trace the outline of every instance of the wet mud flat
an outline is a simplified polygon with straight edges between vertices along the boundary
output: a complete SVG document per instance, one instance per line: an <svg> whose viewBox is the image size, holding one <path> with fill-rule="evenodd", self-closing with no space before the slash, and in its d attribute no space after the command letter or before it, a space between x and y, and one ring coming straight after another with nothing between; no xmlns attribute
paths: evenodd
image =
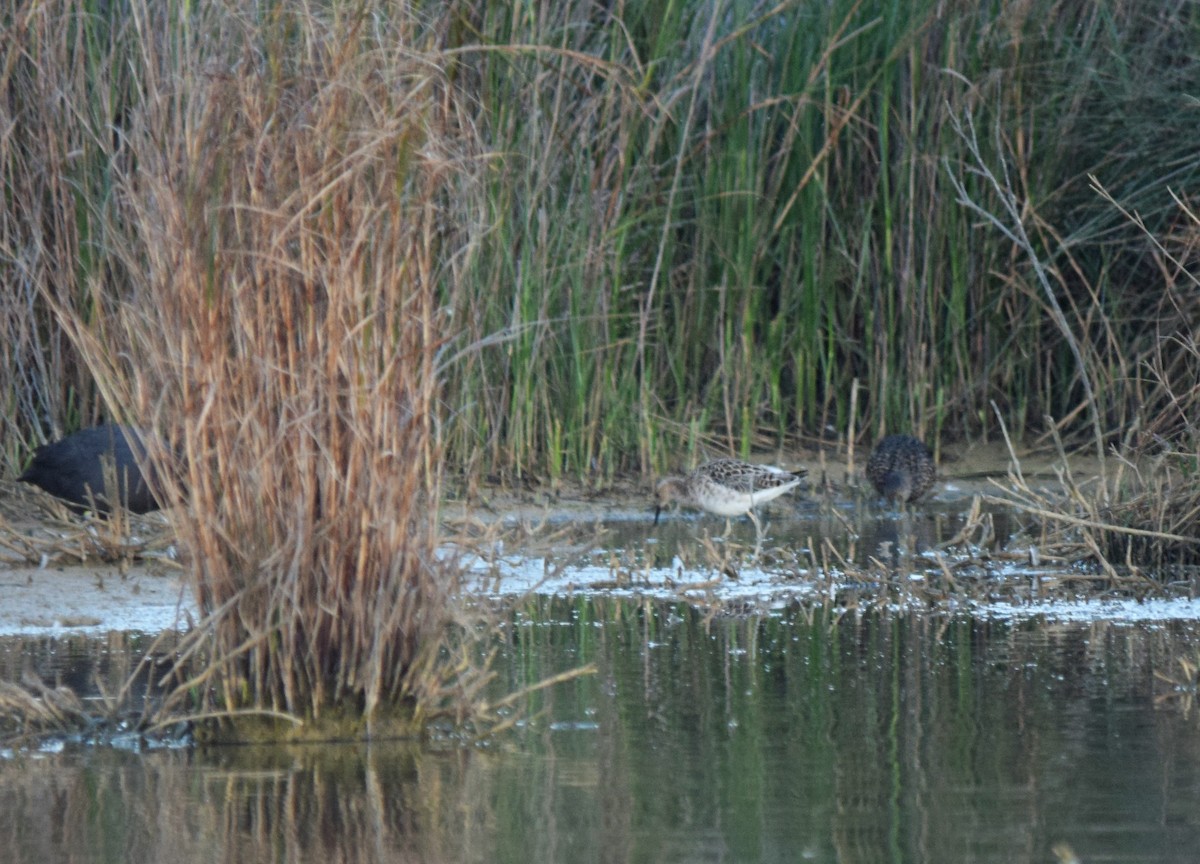
<svg viewBox="0 0 1200 864"><path fill-rule="evenodd" d="M599 594L681 600L715 611L753 614L798 601L991 616L1145 620L1200 619L1196 576L1115 586L1040 549L1035 522L989 500L1007 471L1008 454L996 445L943 455L940 478L929 496L901 508L883 503L862 479L862 452L855 463L813 457L776 463L809 470L807 486L760 509L766 539L758 557L752 554L757 537L750 519L733 520L728 535L724 519L686 510L667 512L655 526L651 478L626 478L603 490L569 484L525 490L478 488L470 498L451 498L442 506L446 554L462 557L468 596L512 602L529 595ZM44 515L43 503L21 483L2 486L0 566L0 634L95 634L117 631L157 632L190 627L197 616L165 518L159 513L117 526ZM1023 474L1050 487L1057 476L1053 459L1023 461ZM1084 474L1090 467L1083 458L1072 469Z"/></svg>
<svg viewBox="0 0 1200 864"><path fill-rule="evenodd" d="M63 507L46 502L48 497L20 482L4 481L0 487L0 635L19 634L58 636L129 631L152 633L188 627L197 617L169 525L162 513L111 520L75 517Z"/></svg>
<svg viewBox="0 0 1200 864"><path fill-rule="evenodd" d="M667 514L655 525L651 482L626 484L620 491L538 490L446 509L462 533L474 532L475 543L465 543L471 593L504 600L529 595L609 594L613 596L682 600L719 614L757 614L798 602L931 613L1073 620L1192 620L1200 618L1200 574L1184 567L1155 579L1139 574L1117 577L1081 563L1052 542L1042 522L1003 502L1010 457L1002 447L979 447L943 458L941 476L931 492L913 505L895 506L882 501L862 478L861 464L813 458L805 462L775 461L786 469L807 468L810 482L802 493L777 499L759 509L765 536L760 555L753 554L758 538L750 519L733 520L727 533L725 519L683 508ZM1021 482L1053 496L1061 488L1062 466L1048 456L1020 460ZM1095 470L1094 459L1073 459L1069 473L1080 478Z"/></svg>
<svg viewBox="0 0 1200 864"><path fill-rule="evenodd" d="M635 510L587 521L564 519L533 524L517 542L501 540L468 556L468 593L505 602L535 595L589 595L683 601L720 615L769 613L796 603L938 615L970 615L1009 619L1162 621L1175 619L1200 620L1197 582L1191 577L1153 584L1135 580L1117 587L1102 575L1041 553L1024 533L1018 516L1004 511L963 512L957 501L931 503L920 512L874 511L807 503L790 512L777 509L765 523L768 538L757 558L752 554L756 539L753 525L736 524L726 537L722 521L684 513L655 529Z"/></svg>

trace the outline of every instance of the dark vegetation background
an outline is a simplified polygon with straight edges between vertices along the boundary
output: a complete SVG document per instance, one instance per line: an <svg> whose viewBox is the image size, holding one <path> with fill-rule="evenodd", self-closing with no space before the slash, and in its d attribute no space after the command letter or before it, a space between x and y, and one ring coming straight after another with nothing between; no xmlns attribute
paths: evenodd
<svg viewBox="0 0 1200 864"><path fill-rule="evenodd" d="M415 205L436 208L436 240L428 282L438 301L438 434L446 464L471 476L610 477L614 472L674 467L702 451L739 453L844 437L852 425L862 440L900 429L938 440L994 437L998 412L1017 436L1039 435L1054 421L1068 434L1091 431L1083 376L1090 376L1101 435L1115 444L1134 426L1166 440L1189 428L1196 381L1195 221L1191 211L1200 157L1195 141L1200 83L1200 11L1193 2L833 2L415 3L405 16L388 4L155 4L118 0L101 3L6 3L0 61L0 164L6 196L0 214L0 438L4 473L18 472L32 444L114 413L145 423L146 405L120 405L98 376L151 362L97 325L98 300L154 304L171 282L146 286L135 185L141 171L188 172L214 141L195 140L180 118L208 103L222 79L252 80L266 97L245 117L263 139L312 116L322 80L345 76L345 86L417 91L435 81L460 104L455 125L413 121L409 134L452 151L443 168L459 178ZM1024 249L960 202L953 179L987 212L1003 210L955 122L973 121L983 163L1012 195L1033 249ZM100 370L61 322L64 312L119 358ZM1032 267L1039 261L1085 363L1073 354ZM233 206L216 185L191 205L200 222ZM369 58L382 52L421 57L391 82ZM280 196L259 203L293 215L322 202ZM206 253L213 258L258 251L226 245L215 231ZM187 237L197 228L183 219L163 230ZM276 162L262 182L291 182ZM325 60L314 54L313 32L328 40ZM228 291L211 267L207 292ZM145 148L167 155L155 166Z"/></svg>

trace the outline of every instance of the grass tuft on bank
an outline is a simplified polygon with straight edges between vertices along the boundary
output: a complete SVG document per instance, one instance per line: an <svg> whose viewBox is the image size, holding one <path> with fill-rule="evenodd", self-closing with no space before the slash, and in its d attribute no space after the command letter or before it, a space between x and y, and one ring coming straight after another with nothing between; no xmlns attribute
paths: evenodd
<svg viewBox="0 0 1200 864"><path fill-rule="evenodd" d="M201 9L135 1L100 20L64 6L34 14L34 52L65 76L81 53L102 73L65 106L93 137L75 158L95 163L62 165L75 219L89 228L80 278L42 283L39 297L89 373L109 414L153 427L169 517L186 555L197 603L206 617L181 646L179 672L163 710L209 719L206 735L238 739L263 719L280 737L412 734L437 710L453 708L475 669L446 652L470 622L456 619L457 564L437 550L436 517L442 473L440 353L447 342L447 315L436 288L470 236L454 208L473 198L481 168L472 107L454 85L427 20L393 7ZM79 33L102 32L101 42L74 43L53 27L56 13ZM79 171L103 189L80 196ZM131 80L117 89L118 69L131 66Z"/></svg>

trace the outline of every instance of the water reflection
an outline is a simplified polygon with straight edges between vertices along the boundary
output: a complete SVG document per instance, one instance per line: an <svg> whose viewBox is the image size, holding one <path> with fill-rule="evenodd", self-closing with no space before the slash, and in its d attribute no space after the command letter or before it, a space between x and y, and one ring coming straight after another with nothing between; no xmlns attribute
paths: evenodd
<svg viewBox="0 0 1200 864"><path fill-rule="evenodd" d="M764 557L767 565L805 567L822 559L822 548L836 550L836 557L858 567L910 567L914 556L928 554L953 541L962 542L961 533L971 520L971 503L958 500L901 509L850 502L802 501L789 507L775 502L761 511L765 534ZM757 540L753 524L746 518L733 520L726 535L726 520L701 513L681 511L666 515L656 526L648 515L624 513L622 518L574 522L578 534L552 550L560 559L572 547L588 549L587 536L590 531L594 552L574 556L577 562L620 561L622 566L668 568L680 563L687 569L710 570L725 557L744 565ZM1012 510L992 507L983 511L982 519L989 533L987 540L990 551L999 551L1020 527ZM967 542L981 539L973 534Z"/></svg>
<svg viewBox="0 0 1200 864"><path fill-rule="evenodd" d="M1171 690L1153 674L1170 671L1200 643L1193 622L1150 626L1016 624L920 615L876 616L798 604L768 618L713 617L682 603L542 597L515 612L501 647L498 690L510 690L592 661L599 673L529 697L520 729L482 747L401 743L125 753L108 749L65 747L61 753L15 756L0 764L0 828L8 861L345 861L349 862L540 861L1048 861L1052 843L1067 841L1084 860L1192 862L1200 845L1200 726L1176 701L1153 702Z"/></svg>

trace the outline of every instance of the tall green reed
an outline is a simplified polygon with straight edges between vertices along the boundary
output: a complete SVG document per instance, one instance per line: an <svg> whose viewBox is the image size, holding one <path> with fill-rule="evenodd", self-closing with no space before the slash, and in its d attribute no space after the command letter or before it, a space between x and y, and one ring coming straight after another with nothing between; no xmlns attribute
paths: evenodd
<svg viewBox="0 0 1200 864"><path fill-rule="evenodd" d="M109 165L118 147L122 111L129 105L134 83L128 58L133 38L127 29L116 27L97 9L69 9L57 4L38 5L10 4L0 11L5 36L0 45L0 169L5 194L0 213L0 394L0 466L6 475L16 471L31 445L98 419L102 407L93 377L53 318L44 300L46 288L83 298L88 280L104 278L109 265L101 214L114 200Z"/></svg>
<svg viewBox="0 0 1200 864"><path fill-rule="evenodd" d="M628 3L612 10L581 2L503 7L479 3L425 3L419 9L449 81L470 101L484 149L483 196L451 199L447 219L472 239L439 265L439 289L455 338L438 356L447 380L442 431L447 462L470 477L607 477L713 454L778 449L846 434L853 382L863 385L855 428L866 438L897 429L955 437L992 435L994 404L1012 430L1035 435L1053 418L1066 430L1081 429L1088 374L1105 428L1119 430L1166 397L1138 371L1154 358L1159 334L1184 326L1191 312L1162 305L1157 264L1122 216L1089 187L1090 173L1148 219L1152 234L1172 230L1169 189L1186 189L1197 175L1184 106L1200 77L1200 63L1180 38L1197 25L1192 4L1173 1L1149 16L1141 5L1118 0L1079 8L1047 0L1024 4L900 2L767 3L729 0L714 4ZM86 24L58 29L44 43L70 71L56 89L39 77L24 40L59 23L49 8L22 21L5 47L11 133L0 139L0 161L12 198L3 218L5 281L79 291L90 280L121 281L89 214L113 205L108 174L133 86L142 36L133 24L89 37ZM31 426L71 426L98 415L91 375L40 312L14 299L5 309L9 375L0 375L0 394L15 409L3 419L29 438ZM1028 255L957 203L953 177L986 209L995 205L949 121L967 112L983 131L983 157L1010 185L1088 368L1081 370L1035 281ZM295 32L289 13L275 8L245 25L263 39ZM83 110L35 113L70 92Z"/></svg>
<svg viewBox="0 0 1200 864"><path fill-rule="evenodd" d="M1139 292L1100 288L1116 265L1146 277L1135 243L1081 182L1087 171L1111 162L1134 164L1097 133L1098 109L1113 102L1093 78L1136 66L1146 77L1123 79L1129 91L1157 91L1159 104L1197 76L1196 64L1178 51L1170 75L1153 73L1150 58L1163 67L1170 32L1195 13L1178 4L1165 24L1142 16L1132 4L1103 4L1085 13L1051 3L997 8L913 1L901 3L626 5L621 20L572 3L497 22L481 12L473 32L489 48L463 45L481 79L483 129L493 146L492 222L464 276L487 287L450 300L473 315L463 337L482 345L491 334L506 333L451 376L452 405L465 407L450 431L449 452L521 474L599 474L679 460L681 442L711 452L741 453L845 433L852 381L863 382L866 435L907 428L924 435L989 435L994 402L1015 428L1036 433L1047 415L1079 419L1081 373L1034 282L1022 251L976 222L956 201L951 176L991 206L949 121L966 110L987 130L984 159L1003 166L1037 236L1039 257L1052 266L1106 404L1106 423L1122 425L1137 411L1125 349L1147 339L1130 317ZM1196 160L1176 145L1160 160L1139 153L1139 181L1127 194L1161 202L1165 177L1195 177ZM1136 123L1109 110L1098 127L1113 140Z"/></svg>

